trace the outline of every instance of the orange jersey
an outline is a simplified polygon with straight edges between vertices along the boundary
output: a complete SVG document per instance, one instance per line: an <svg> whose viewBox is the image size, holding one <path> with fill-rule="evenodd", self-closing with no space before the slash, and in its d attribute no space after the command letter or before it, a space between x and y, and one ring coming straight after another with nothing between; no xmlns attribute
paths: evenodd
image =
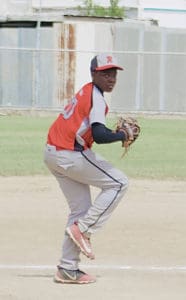
<svg viewBox="0 0 186 300"><path fill-rule="evenodd" d="M104 118L108 110L108 108L105 102L102 94L92 83L88 83L80 90L64 109L63 113L59 115L52 125L49 130L47 142L48 144L56 146L57 149L61 149L74 150L76 143L80 144L84 149L91 148L93 141L91 126L91 122L99 122L104 123ZM97 110L98 112L100 107L101 112L99 112L101 116L96 118L95 113L93 113L92 121L90 119L92 107L94 102L95 97L95 102L100 104Z"/></svg>

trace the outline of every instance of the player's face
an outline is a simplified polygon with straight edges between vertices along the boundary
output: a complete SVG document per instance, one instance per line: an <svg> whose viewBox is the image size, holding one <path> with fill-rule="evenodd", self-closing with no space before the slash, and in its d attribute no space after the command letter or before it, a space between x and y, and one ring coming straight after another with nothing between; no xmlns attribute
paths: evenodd
<svg viewBox="0 0 186 300"><path fill-rule="evenodd" d="M92 76L94 84L96 85L104 92L111 92L113 89L116 83L117 75L117 69L112 68L112 69L105 70L101 71L97 71L93 72Z"/></svg>

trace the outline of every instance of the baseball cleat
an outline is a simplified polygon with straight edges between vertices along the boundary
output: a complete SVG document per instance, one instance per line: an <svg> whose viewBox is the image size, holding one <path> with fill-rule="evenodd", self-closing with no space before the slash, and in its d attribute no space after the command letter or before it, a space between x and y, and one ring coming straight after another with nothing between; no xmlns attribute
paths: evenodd
<svg viewBox="0 0 186 300"><path fill-rule="evenodd" d="M76 224L70 225L72 226L67 227L66 231L73 241L80 249L82 253L86 256L91 259L94 259L95 257L93 253L92 252L91 246L90 239L85 236L79 229L78 225Z"/></svg>
<svg viewBox="0 0 186 300"><path fill-rule="evenodd" d="M92 283L96 281L96 278L78 269L79 270L69 270L62 268L58 267L58 270L54 278L54 282L59 283L63 283L63 284L67 283L74 284L85 284Z"/></svg>

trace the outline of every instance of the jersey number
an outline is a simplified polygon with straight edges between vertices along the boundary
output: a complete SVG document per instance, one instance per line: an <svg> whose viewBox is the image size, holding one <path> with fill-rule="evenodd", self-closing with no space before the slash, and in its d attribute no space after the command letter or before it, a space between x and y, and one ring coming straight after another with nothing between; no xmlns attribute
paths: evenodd
<svg viewBox="0 0 186 300"><path fill-rule="evenodd" d="M66 119L70 118L71 114L72 115L77 104L77 100L74 96L67 106L64 108L63 117L64 115L64 119Z"/></svg>

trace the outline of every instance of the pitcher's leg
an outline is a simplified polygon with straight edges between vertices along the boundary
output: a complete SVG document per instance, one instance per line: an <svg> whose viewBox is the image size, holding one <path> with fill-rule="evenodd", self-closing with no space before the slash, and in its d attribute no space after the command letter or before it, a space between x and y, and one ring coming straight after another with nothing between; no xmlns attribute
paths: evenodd
<svg viewBox="0 0 186 300"><path fill-rule="evenodd" d="M101 188L101 191L86 214L78 220L78 225L81 232L93 233L98 229L102 227L109 218L117 206L119 202L123 197L128 187L128 180L126 176L121 171L116 169L109 163L100 157L96 155L91 151L84 151L83 155L86 161L86 170L84 176L86 177L85 181L89 184L94 185Z"/></svg>
<svg viewBox="0 0 186 300"><path fill-rule="evenodd" d="M70 210L70 212L67 223L67 226L71 225L81 217L86 214L91 205L91 199L90 190L88 185L82 181L82 183L76 180L80 171L76 166L77 162L82 159L81 153L69 151L62 151L58 152L55 147L51 146L46 146L44 160L51 172L56 178L65 197L68 203ZM78 269L78 264L80 260L80 252L79 247L76 246L70 237L66 233L65 229L65 235L63 243L62 251L62 255L60 263L60 267L70 270L74 270ZM71 176L71 175L75 173L74 181Z"/></svg>
<svg viewBox="0 0 186 300"><path fill-rule="evenodd" d="M56 179L57 179L70 208L70 213L68 217L67 226L71 225L80 218L84 216L87 212L91 205L91 198L89 186L74 181L55 172ZM65 232L62 249L62 256L60 262L60 267L70 270L78 269L78 265L80 261L80 249L74 243L67 233Z"/></svg>
<svg viewBox="0 0 186 300"><path fill-rule="evenodd" d="M119 185L114 181L115 188L113 185L112 178L111 180L111 184L110 188L107 181L107 185L106 189L103 189L101 193L98 195L93 204L88 211L83 217L79 219L78 224L79 227L81 232L87 232L91 234L98 230L99 228L103 227L114 211L117 206L124 195L126 191L128 186L128 182L126 178L124 179L123 177L122 182L120 178L120 183Z"/></svg>

